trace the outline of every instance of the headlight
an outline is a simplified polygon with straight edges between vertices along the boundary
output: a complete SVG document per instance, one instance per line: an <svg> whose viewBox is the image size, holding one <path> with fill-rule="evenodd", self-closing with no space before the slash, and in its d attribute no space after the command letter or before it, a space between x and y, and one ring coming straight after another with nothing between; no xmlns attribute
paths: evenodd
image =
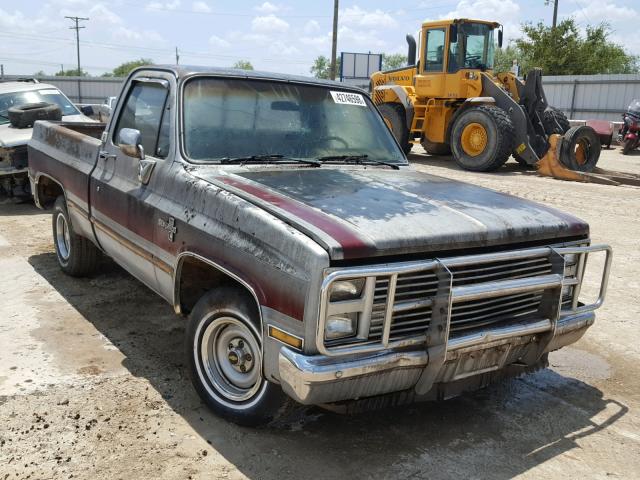
<svg viewBox="0 0 640 480"><path fill-rule="evenodd" d="M331 302L356 299L360 297L365 283L364 277L359 279L337 281L332 284L329 297Z"/></svg>
<svg viewBox="0 0 640 480"><path fill-rule="evenodd" d="M357 313L351 313L347 314L339 314L328 317L325 326L325 340L333 340L352 336L356 334L357 328Z"/></svg>

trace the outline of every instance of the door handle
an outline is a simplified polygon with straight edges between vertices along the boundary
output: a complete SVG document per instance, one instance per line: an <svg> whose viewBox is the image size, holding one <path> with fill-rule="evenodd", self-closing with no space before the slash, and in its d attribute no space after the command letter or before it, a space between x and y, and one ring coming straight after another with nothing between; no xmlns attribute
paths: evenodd
<svg viewBox="0 0 640 480"><path fill-rule="evenodd" d="M103 160L107 160L111 159L115 160L117 158L116 154L112 154L106 151L100 151L99 154L99 158Z"/></svg>

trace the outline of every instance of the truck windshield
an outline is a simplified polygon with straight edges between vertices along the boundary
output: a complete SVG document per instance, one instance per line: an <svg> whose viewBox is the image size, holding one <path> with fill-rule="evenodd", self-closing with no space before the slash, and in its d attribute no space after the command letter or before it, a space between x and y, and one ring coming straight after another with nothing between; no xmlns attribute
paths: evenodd
<svg viewBox="0 0 640 480"><path fill-rule="evenodd" d="M458 37L457 42L451 42L450 47L448 72L453 73L461 69L465 68L486 70L487 69L493 69L495 44L494 43L493 29L492 25L472 23L462 23L458 25Z"/></svg>
<svg viewBox="0 0 640 480"><path fill-rule="evenodd" d="M331 157L333 162L339 162L342 156L346 164L354 155L372 162L406 163L406 159L386 126L366 96L357 93L317 86L258 80L206 78L191 79L184 87L184 149L188 158L199 161L217 161L254 156L265 156L316 160Z"/></svg>
<svg viewBox="0 0 640 480"><path fill-rule="evenodd" d="M61 109L63 116L81 114L67 97L66 97L58 90L54 88L47 88L39 90L15 92L0 94L0 124L9 123L8 114L9 108L27 104L45 102L58 105Z"/></svg>

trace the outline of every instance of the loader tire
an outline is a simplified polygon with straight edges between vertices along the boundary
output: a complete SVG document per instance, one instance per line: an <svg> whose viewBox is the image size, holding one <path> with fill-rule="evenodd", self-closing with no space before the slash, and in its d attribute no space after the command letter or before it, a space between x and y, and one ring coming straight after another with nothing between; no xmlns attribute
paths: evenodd
<svg viewBox="0 0 640 480"><path fill-rule="evenodd" d="M40 120L61 120L62 116L62 112L59 106L45 102L40 102L36 103L31 103L9 108L8 113L9 120L12 126L16 128L25 128L32 127L35 121Z"/></svg>
<svg viewBox="0 0 640 480"><path fill-rule="evenodd" d="M409 141L409 129L406 123L406 118L404 109L400 104L387 103L383 103L377 106L389 128L405 153L406 155L411 151L412 145Z"/></svg>
<svg viewBox="0 0 640 480"><path fill-rule="evenodd" d="M562 135L566 133L571 127L569 120L561 110L553 107L550 107L542 113L542 121L545 131L549 135L556 133Z"/></svg>
<svg viewBox="0 0 640 480"><path fill-rule="evenodd" d="M427 153L431 155L451 155L451 148L449 144L445 143L438 143L429 141L425 136L420 143Z"/></svg>
<svg viewBox="0 0 640 480"><path fill-rule="evenodd" d="M97 267L99 250L91 241L86 238L76 234L73 229L68 212L65 197L60 195L55 202L52 217L52 227L54 244L57 258L60 267L66 274L76 277L80 277L89 275L95 271Z"/></svg>
<svg viewBox="0 0 640 480"><path fill-rule="evenodd" d="M514 130L512 122L505 111L492 105L481 105L464 110L455 120L452 129L450 143L454 159L463 169L483 172L496 170L506 162L511 154L514 138Z"/></svg>
<svg viewBox="0 0 640 480"><path fill-rule="evenodd" d="M593 128L586 126L577 126L569 129L563 137L560 149L560 162L569 169L582 172L592 172L596 166L601 152L601 146L599 138Z"/></svg>

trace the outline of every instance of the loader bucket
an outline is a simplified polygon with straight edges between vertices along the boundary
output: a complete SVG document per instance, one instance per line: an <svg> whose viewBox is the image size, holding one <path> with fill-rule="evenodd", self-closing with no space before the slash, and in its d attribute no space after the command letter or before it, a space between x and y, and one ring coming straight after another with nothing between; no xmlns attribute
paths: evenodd
<svg viewBox="0 0 640 480"><path fill-rule="evenodd" d="M583 173L568 169L561 163L559 158L562 136L558 134L552 134L548 139L550 147L546 153L535 165L538 173L544 176L547 176L564 180L588 182L589 181L589 177Z"/></svg>
<svg viewBox="0 0 640 480"><path fill-rule="evenodd" d="M596 183L608 185L627 185L640 186L640 175L623 172L610 171L596 167L592 172L581 172L570 169L564 166L560 160L561 148L563 137L558 134L552 134L549 138L550 147L544 156L535 165L538 173L541 175L559 179L572 181ZM584 152L579 149L576 153L579 160L584 157Z"/></svg>

